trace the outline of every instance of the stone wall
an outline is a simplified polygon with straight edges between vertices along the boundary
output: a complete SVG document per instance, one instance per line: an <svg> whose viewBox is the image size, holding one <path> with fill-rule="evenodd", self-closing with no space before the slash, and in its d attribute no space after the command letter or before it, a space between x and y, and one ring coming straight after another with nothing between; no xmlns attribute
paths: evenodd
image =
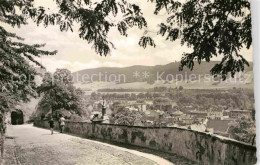
<svg viewBox="0 0 260 165"><path fill-rule="evenodd" d="M218 164L233 165L247 165L256 164L256 147L240 142L223 137L209 134L207 133L190 130L174 127L175 128L164 127L158 128L150 127L124 126L108 124L95 124L83 122L71 122L67 121L65 128L65 132L80 135L87 138L97 138L117 142L130 144L176 154L183 156L187 158L203 164L213 164L220 165ZM35 121L34 125L40 127L49 128L49 125L47 121ZM58 129L58 123L55 123L55 129Z"/></svg>

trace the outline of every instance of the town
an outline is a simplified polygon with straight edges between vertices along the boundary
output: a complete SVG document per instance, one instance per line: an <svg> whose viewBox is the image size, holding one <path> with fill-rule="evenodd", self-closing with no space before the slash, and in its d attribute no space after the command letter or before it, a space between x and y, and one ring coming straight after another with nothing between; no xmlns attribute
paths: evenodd
<svg viewBox="0 0 260 165"><path fill-rule="evenodd" d="M252 26L251 9L256 6L256 1L242 0L229 1L225 0L154 0L143 1L135 0L104 0L98 1L80 0L0 0L0 149L1 155L0 164L68 164L123 165L127 164L146 165L192 165L196 164L223 165L252 165L257 163L256 131L255 84L259 84L254 74L259 65L254 63L252 41L257 42L256 38L252 39L252 32L256 26Z"/></svg>
<svg viewBox="0 0 260 165"><path fill-rule="evenodd" d="M178 88L157 87L149 90L154 92L139 93L123 92L101 92L110 90L101 88L100 92L92 92L90 96L86 96L85 101L87 102L86 109L91 120L95 116L103 120L102 122L105 123L136 126L159 127L180 127L204 132L208 132L232 138L232 134L230 128L232 127L232 123L239 119L244 118L249 121L253 121L254 111L253 95L248 89L236 89L236 88L228 90L219 89L213 90L183 89L182 85ZM254 126L254 121L250 127ZM121 91L127 91L122 89L121 89Z"/></svg>

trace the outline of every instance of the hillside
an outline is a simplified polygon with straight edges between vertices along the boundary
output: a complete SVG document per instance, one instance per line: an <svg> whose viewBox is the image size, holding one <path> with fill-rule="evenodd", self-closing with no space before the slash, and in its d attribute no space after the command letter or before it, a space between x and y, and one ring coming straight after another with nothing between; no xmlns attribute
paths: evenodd
<svg viewBox="0 0 260 165"><path fill-rule="evenodd" d="M179 62L173 62L165 65L147 66L143 66L139 65L127 67L120 68L114 67L106 67L82 70L74 73L73 74L76 86L81 88L88 92L95 91L99 89L110 88L115 88L144 89L152 88L160 86L173 87L183 86L187 89L201 89L224 88L231 88L235 87L240 88L253 88L253 63L250 63L250 67L246 67L245 71L242 73L238 73L234 79L230 79L227 81L223 82L218 79L214 79L210 74L210 70L218 61L214 61L209 63L203 61L200 65L196 65L192 71L186 68L182 71L179 71Z"/></svg>
<svg viewBox="0 0 260 165"><path fill-rule="evenodd" d="M75 79L75 82L84 82L105 81L114 82L115 78L118 79L117 83L121 83L142 82L153 82L159 79L168 80L172 80L172 76L176 79L180 79L182 74L183 79L187 79L190 74L198 75L202 75L210 74L210 70L218 61L214 61L209 63L203 61L200 65L196 65L192 71L186 68L185 67L183 71L179 71L179 67L180 63L178 62L173 62L165 65L147 66L143 66L139 65L121 68L113 67L104 67L91 69L87 69L72 73ZM252 71L253 65L254 64L250 63L250 67L246 67L245 72ZM125 79L123 76L121 75L125 75ZM83 74L85 76L85 80L84 78ZM120 81L119 79L120 76Z"/></svg>

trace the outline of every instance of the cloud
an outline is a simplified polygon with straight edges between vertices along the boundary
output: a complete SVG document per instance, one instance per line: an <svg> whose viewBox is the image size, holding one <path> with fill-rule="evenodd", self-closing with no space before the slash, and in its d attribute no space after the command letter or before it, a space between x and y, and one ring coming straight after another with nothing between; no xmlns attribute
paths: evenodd
<svg viewBox="0 0 260 165"><path fill-rule="evenodd" d="M111 62L105 62L103 63L99 61L95 60L93 60L87 63L83 63L78 61L74 62L64 61L66 60L61 60L54 58L42 58L37 60L46 67L47 71L52 72L52 73L55 72L57 68L66 68L73 72L85 69L95 68L102 67L123 67L123 65L119 63Z"/></svg>

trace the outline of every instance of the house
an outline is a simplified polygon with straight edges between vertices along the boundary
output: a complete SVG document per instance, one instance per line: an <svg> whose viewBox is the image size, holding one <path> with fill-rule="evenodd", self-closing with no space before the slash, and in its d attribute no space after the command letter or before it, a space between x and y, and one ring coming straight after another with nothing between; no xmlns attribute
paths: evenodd
<svg viewBox="0 0 260 165"><path fill-rule="evenodd" d="M111 109L116 110L121 110L125 109L126 106L127 108L128 104L125 103L115 102L112 107L114 107Z"/></svg>
<svg viewBox="0 0 260 165"><path fill-rule="evenodd" d="M176 111L172 113L171 112L171 116L177 117L175 116L181 116L185 114L181 111L179 110L178 110Z"/></svg>
<svg viewBox="0 0 260 165"><path fill-rule="evenodd" d="M216 119L220 120L223 119L223 111L211 111L210 113L209 111L207 118L212 119Z"/></svg>
<svg viewBox="0 0 260 165"><path fill-rule="evenodd" d="M126 110L129 111L139 111L137 108L128 106L123 108Z"/></svg>
<svg viewBox="0 0 260 165"><path fill-rule="evenodd" d="M228 134L227 132L229 127L229 123L233 120L227 119L223 120L213 119L208 119L208 121L206 125L207 129L212 129L214 134L218 134L223 136L227 136Z"/></svg>
<svg viewBox="0 0 260 165"><path fill-rule="evenodd" d="M251 119L252 115L252 112L247 110L230 110L230 118L238 118L244 116L250 117Z"/></svg>
<svg viewBox="0 0 260 165"><path fill-rule="evenodd" d="M132 108L136 108L140 111L145 112L146 110L146 103L132 103L128 105L130 106L128 107Z"/></svg>
<svg viewBox="0 0 260 165"><path fill-rule="evenodd" d="M208 116L208 112L204 111L200 111L195 110L187 112L187 114L195 118L206 118Z"/></svg>
<svg viewBox="0 0 260 165"><path fill-rule="evenodd" d="M223 116L230 116L230 111L232 110L224 110L223 112Z"/></svg>
<svg viewBox="0 0 260 165"><path fill-rule="evenodd" d="M172 110L175 105L176 104L166 103L158 103L154 104L155 109L158 109L164 111L168 111Z"/></svg>
<svg viewBox="0 0 260 165"><path fill-rule="evenodd" d="M186 113L195 109L192 105L189 105L181 107L181 111L185 113Z"/></svg>

